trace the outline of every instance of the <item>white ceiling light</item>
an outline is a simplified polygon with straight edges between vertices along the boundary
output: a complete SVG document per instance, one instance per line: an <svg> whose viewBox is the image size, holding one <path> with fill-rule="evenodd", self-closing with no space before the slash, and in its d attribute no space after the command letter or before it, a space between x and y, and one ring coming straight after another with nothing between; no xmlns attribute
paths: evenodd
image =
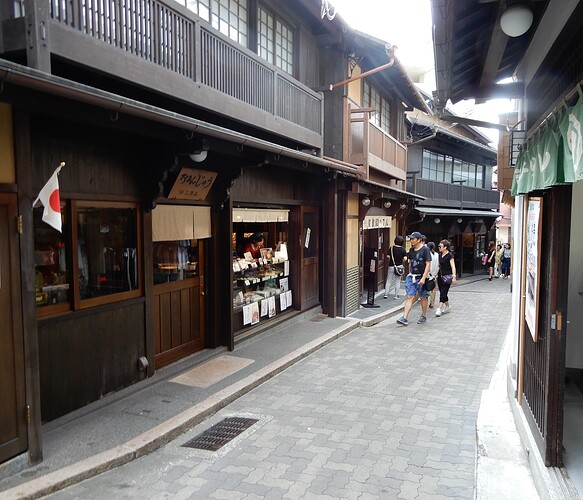
<svg viewBox="0 0 583 500"><path fill-rule="evenodd" d="M531 27L533 20L533 14L530 8L524 4L516 4L507 8L502 15L500 19L500 25L503 32L510 37L518 37L524 34Z"/></svg>

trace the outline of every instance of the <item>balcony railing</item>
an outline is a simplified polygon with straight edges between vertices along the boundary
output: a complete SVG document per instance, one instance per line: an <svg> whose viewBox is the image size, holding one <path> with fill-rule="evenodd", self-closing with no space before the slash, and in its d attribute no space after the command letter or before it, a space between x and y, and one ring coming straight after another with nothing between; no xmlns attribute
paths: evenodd
<svg viewBox="0 0 583 500"><path fill-rule="evenodd" d="M407 158L407 149L404 145L375 125L369 119L371 110L356 107L352 102L347 107L349 113L350 125L346 140L345 161L362 166L368 177L375 177L372 169L403 182L406 178Z"/></svg>
<svg viewBox="0 0 583 500"><path fill-rule="evenodd" d="M189 11L169 0L50 0L50 16L54 25L63 26L75 30L191 80L195 83L202 84L264 111L321 135L322 131L322 96L277 69L249 50L216 31Z"/></svg>
<svg viewBox="0 0 583 500"><path fill-rule="evenodd" d="M416 194L426 197L428 203L446 207L467 208L484 208L499 209L499 192L494 190L465 186L426 179L415 176L411 180L407 188Z"/></svg>

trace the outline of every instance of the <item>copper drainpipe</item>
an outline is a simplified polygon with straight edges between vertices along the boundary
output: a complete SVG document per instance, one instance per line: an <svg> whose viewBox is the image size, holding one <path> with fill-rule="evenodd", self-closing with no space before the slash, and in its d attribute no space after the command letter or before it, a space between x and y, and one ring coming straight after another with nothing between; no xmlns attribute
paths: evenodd
<svg viewBox="0 0 583 500"><path fill-rule="evenodd" d="M356 76L337 83L330 85L330 91L336 88L360 79L368 76L375 73L389 68L394 65L395 59L394 51L395 52L396 47L388 43L385 45L385 49L389 58L389 62L386 64L370 70L366 72Z"/></svg>

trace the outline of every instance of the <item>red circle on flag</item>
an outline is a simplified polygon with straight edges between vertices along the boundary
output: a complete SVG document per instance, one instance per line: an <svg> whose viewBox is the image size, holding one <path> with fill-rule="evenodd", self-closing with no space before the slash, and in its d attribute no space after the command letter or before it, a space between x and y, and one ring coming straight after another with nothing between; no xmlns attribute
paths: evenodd
<svg viewBox="0 0 583 500"><path fill-rule="evenodd" d="M59 190L55 189L51 194L49 198L49 204L52 210L58 213L60 213L60 197Z"/></svg>

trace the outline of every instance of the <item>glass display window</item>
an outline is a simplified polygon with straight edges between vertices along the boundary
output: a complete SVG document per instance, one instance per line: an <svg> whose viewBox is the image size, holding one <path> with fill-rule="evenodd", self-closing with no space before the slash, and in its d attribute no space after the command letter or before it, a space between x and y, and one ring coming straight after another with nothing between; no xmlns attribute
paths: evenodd
<svg viewBox="0 0 583 500"><path fill-rule="evenodd" d="M39 316L46 316L67 311L86 308L136 297L142 294L140 263L140 252L139 209L136 203L114 202L61 201L62 234L42 221L43 207L33 209L35 258L35 298ZM76 222L69 225L69 220Z"/></svg>
<svg viewBox="0 0 583 500"><path fill-rule="evenodd" d="M76 209L77 231L77 263L79 290L80 301L136 290L139 288L138 248L137 207L120 205L114 206L79 203Z"/></svg>
<svg viewBox="0 0 583 500"><path fill-rule="evenodd" d="M293 300L291 287L290 264L287 245L289 222L268 222L260 223L242 222L234 224L234 231L232 235L233 255L232 264L233 276L232 303L235 316L235 328L240 329L255 325L280 313L293 306ZM258 245L256 238L260 234L264 239ZM259 248L253 251L252 243Z"/></svg>
<svg viewBox="0 0 583 500"><path fill-rule="evenodd" d="M153 270L154 284L158 284L173 281L178 281L198 276L199 272L199 241L195 239L192 240L158 241L153 244Z"/></svg>

